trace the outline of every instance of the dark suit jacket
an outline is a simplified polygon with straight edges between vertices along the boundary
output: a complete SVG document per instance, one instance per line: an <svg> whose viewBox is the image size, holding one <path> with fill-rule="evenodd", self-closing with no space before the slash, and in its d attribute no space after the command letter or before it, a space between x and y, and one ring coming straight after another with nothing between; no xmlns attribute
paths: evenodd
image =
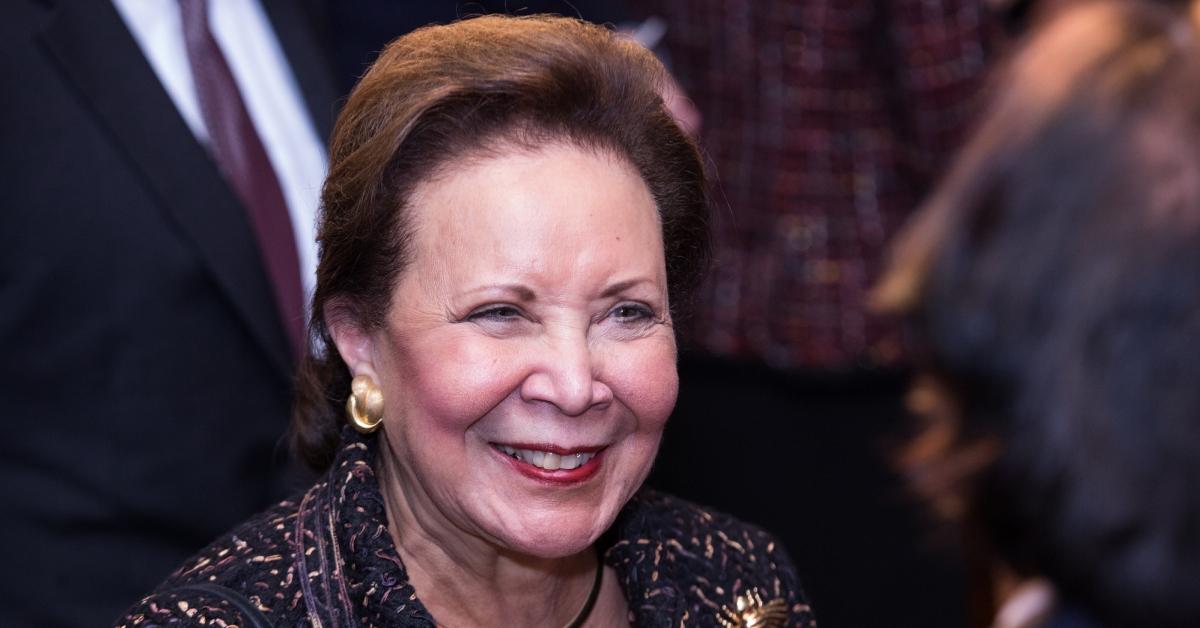
<svg viewBox="0 0 1200 628"><path fill-rule="evenodd" d="M0 232L0 496L0 626L103 625L213 536L283 494L281 441L289 417L293 363L245 212L186 125L108 0L10 0L0 4L0 174L3 205ZM292 1L263 1L323 137L333 117L333 90L305 18Z"/></svg>
<svg viewBox="0 0 1200 628"><path fill-rule="evenodd" d="M156 592L135 604L117 624L123 628L163 626L178 622L190 625L253 625L254 609L272 626L337 625L435 627L435 619L421 602L389 534L384 504L374 469L377 437L364 437L346 427L342 448L326 476L308 491L257 516L228 533L182 565ZM779 620L768 627L814 628L813 616L786 552L769 534L736 519L645 488L626 504L611 529L599 542L605 564L616 571L634 625L661 627L691 626L752 625L746 621L770 608Z"/></svg>

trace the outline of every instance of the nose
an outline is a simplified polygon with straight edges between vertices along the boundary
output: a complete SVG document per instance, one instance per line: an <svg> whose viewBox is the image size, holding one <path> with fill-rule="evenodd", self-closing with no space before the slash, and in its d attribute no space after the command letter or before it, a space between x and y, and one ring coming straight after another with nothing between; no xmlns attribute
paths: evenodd
<svg viewBox="0 0 1200 628"><path fill-rule="evenodd" d="M611 388L599 378L601 357L589 344L586 334L575 330L546 339L546 344L541 347L534 368L522 383L520 391L523 400L530 402L537 401L552 404L567 416L579 416L590 410L603 407L612 401L613 395Z"/></svg>

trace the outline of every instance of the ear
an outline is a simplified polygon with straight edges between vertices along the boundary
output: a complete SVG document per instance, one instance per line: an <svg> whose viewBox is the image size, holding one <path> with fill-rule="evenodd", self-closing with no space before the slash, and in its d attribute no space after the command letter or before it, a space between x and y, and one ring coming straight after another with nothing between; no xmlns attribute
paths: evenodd
<svg viewBox="0 0 1200 628"><path fill-rule="evenodd" d="M349 308L344 303L332 301L325 305L325 318L327 327L336 349L349 369L351 376L366 375L376 382L380 381L377 373L375 361L375 338L373 334L364 329L350 313Z"/></svg>

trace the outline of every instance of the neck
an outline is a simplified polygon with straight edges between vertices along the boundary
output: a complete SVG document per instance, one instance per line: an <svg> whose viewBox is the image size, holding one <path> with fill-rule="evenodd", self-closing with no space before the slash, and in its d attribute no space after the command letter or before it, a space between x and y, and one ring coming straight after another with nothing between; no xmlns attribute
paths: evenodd
<svg viewBox="0 0 1200 628"><path fill-rule="evenodd" d="M408 477L397 464L385 438L380 438L379 470L380 486L388 514L388 528L418 596L440 625L460 627L494 624L499 616L512 625L563 627L574 618L591 591L599 558L592 548L562 558L541 558L509 552L488 539L470 533L448 520L423 491L415 478Z"/></svg>

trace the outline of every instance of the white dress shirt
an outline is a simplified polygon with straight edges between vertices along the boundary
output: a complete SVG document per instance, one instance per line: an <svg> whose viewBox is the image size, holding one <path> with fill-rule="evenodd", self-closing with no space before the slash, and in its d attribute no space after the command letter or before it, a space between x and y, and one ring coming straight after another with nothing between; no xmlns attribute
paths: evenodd
<svg viewBox="0 0 1200 628"><path fill-rule="evenodd" d="M292 222L306 302L310 300L314 286L317 257L316 242L316 219L320 190L327 168L325 149L306 110L300 90L271 26L258 0L209 0L209 26L229 65L247 110L277 175ZM208 135L194 88L184 40L178 0L112 0L115 6L183 118L198 140L207 145Z"/></svg>

